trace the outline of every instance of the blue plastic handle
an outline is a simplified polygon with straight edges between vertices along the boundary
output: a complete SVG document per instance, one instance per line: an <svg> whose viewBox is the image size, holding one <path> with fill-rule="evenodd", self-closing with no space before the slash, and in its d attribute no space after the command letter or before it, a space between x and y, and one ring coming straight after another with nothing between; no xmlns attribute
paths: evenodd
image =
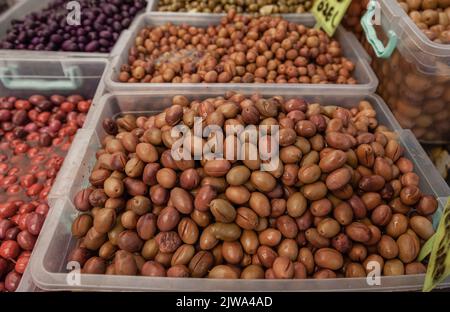
<svg viewBox="0 0 450 312"><path fill-rule="evenodd" d="M82 84L80 68L76 66L71 66L63 69L65 78L57 77L51 80L43 79L20 78L20 74L19 74L16 66L12 66L10 67L0 67L0 81L7 89L14 90L22 90L29 89L43 91L50 91L54 90L71 91L78 89Z"/></svg>
<svg viewBox="0 0 450 312"><path fill-rule="evenodd" d="M375 29L372 22L377 10L379 5L376 0L371 0L368 5L367 11L364 15L361 20L361 24L366 36L367 40L371 45L377 57L386 59L390 57L394 51L397 46L398 42L398 35L392 30L390 30L386 33L389 39L388 43L385 48L383 43L378 39Z"/></svg>

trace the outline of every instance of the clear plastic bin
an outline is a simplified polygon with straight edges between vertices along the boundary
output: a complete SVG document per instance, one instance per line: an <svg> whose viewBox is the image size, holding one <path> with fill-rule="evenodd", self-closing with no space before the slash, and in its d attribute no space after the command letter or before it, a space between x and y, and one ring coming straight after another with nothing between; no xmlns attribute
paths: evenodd
<svg viewBox="0 0 450 312"><path fill-rule="evenodd" d="M274 84L268 83L262 84L246 83L184 83L176 84L177 90L183 90L187 91L195 89L206 90L225 88L232 89L251 89L258 85L264 88L275 88L281 92L306 88L311 88L319 92L328 90L336 94L369 94L375 91L378 81L369 64L370 60L367 54L361 46L354 35L347 31L343 27L339 27L335 35L336 39L341 43L345 56L355 64L355 69L353 76L357 81L357 85L321 84ZM115 57L112 61L112 65L107 74L105 83L109 91L140 91L153 90L158 91L174 89L174 84L170 83L123 83L118 81L118 76L120 72L120 68L122 64L128 64L128 60L129 48L134 44L135 38L140 29L148 25L162 25L169 22L176 24L186 23L198 27L206 27L220 22L220 16L216 15L203 14L177 13L157 13L153 12L139 16L132 28L123 35L114 52ZM310 27L315 26L315 18L311 15L293 15L285 19L293 22L300 23Z"/></svg>
<svg viewBox="0 0 450 312"><path fill-rule="evenodd" d="M93 103L86 119L86 124L90 123L89 120L94 112L99 99L104 91L104 87L101 81L108 63L106 60L98 59L74 59L70 58L60 59L45 59L25 60L18 58L0 59L0 96L14 96L25 98L35 94L51 95L55 93L65 95L76 93L80 94L87 98L93 98ZM48 196L49 209L49 216L61 206L55 206L55 200L65 193L62 182L67 180L66 176L71 173L65 168L72 168L71 160L66 158L60 171ZM17 291L37 291L38 289L32 282L30 274L30 266L28 266L23 276Z"/></svg>
<svg viewBox="0 0 450 312"><path fill-rule="evenodd" d="M70 150L71 158L76 160L69 169L72 178L63 186L67 190L66 196L59 198L42 231L30 264L32 278L39 287L46 290L133 291L279 291L353 291L420 290L423 284L424 274L395 277L381 277L381 286L368 286L365 278L318 280L220 280L189 278L158 278L137 276L91 275L83 274L80 278L80 284L73 284L74 280L66 267L68 255L77 242L71 235L71 224L78 214L73 204L72 200L77 191L89 185L89 176L95 162L95 154L100 145L100 140L106 135L102 127L102 120L107 117L114 117L122 113L144 113L149 114L158 112L171 104L171 97L181 92L171 91L162 93L137 92L131 93L114 93L104 95L95 111L95 115L85 129L79 132ZM421 187L424 192L440 197L440 210L442 210L446 196L450 195L450 189L438 174L423 150L410 131L402 130L380 97L376 96L338 95L328 92L311 94L311 91L303 90L284 97L304 97L310 101L317 101L324 104L348 107L355 105L362 99L370 101L377 112L379 121L397 132L402 145L406 148L406 155L414 162L417 174L421 177ZM192 99L200 99L217 95L217 93L196 93L181 93ZM271 96L279 94L277 89L267 89L262 91L263 96ZM441 287L450 285L449 278ZM441 214L436 212L436 222Z"/></svg>
<svg viewBox="0 0 450 312"><path fill-rule="evenodd" d="M30 13L43 9L48 6L48 4L55 0L17 0L18 3L12 8L0 16L0 38L3 38L10 26L12 20L21 18ZM114 56L113 52L114 50L114 46L110 53L99 53L77 52L49 51L16 50L4 49L0 49L0 56L4 55L6 56L15 54L19 51L24 57L31 58L40 57L45 55L49 56L84 57L101 57L105 58L110 56ZM123 30L116 43L118 43L126 30ZM147 0L147 6L146 10L148 10L148 6L151 4L151 0ZM131 28L139 15L137 15L130 26Z"/></svg>
<svg viewBox="0 0 450 312"><path fill-rule="evenodd" d="M364 46L372 57L372 66L380 81L378 92L386 102L403 128L411 129L417 138L423 143L450 143L450 44L442 44L431 42L402 9L395 0L379 0L381 12L381 26L375 26L375 33L381 41L380 45L388 43L387 33L398 38L397 48L389 58L379 58L375 56L374 50L369 43L365 40ZM376 38L370 37L370 41L376 44ZM370 32L371 27L366 25Z"/></svg>
<svg viewBox="0 0 450 312"><path fill-rule="evenodd" d="M193 12L172 12L158 11L158 5L160 0L147 0L149 1L149 5L147 7L147 12L169 13L174 14L202 14L200 15L215 17L220 16L224 16L227 14L225 13L205 13L197 12L199 13ZM284 17L294 16L300 14L304 15L305 16L313 16L312 13L306 12L304 13L296 13L276 14L273 15L280 15ZM246 15L246 12L241 13Z"/></svg>

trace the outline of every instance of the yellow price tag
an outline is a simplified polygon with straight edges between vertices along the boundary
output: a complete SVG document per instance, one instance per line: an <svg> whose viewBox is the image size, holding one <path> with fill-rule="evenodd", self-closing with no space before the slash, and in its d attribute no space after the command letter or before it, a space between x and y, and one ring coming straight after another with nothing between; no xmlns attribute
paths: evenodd
<svg viewBox="0 0 450 312"><path fill-rule="evenodd" d="M343 17L352 0L316 0L313 6L312 11L317 21L316 28L321 27L330 37L333 36Z"/></svg>

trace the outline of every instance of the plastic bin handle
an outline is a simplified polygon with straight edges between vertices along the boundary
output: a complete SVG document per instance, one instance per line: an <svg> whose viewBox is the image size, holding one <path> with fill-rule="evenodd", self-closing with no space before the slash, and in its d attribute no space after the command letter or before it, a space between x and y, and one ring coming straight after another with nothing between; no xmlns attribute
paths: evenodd
<svg viewBox="0 0 450 312"><path fill-rule="evenodd" d="M367 11L361 19L361 24L366 36L367 40L371 45L377 57L386 59L390 57L394 51L397 45L398 41L398 36L393 30L389 30L387 33L389 39L388 43L385 48L383 43L378 39L375 29L372 22L376 12L379 5L376 0L371 0L368 5Z"/></svg>
<svg viewBox="0 0 450 312"><path fill-rule="evenodd" d="M81 78L81 71L78 66L71 66L63 69L65 78L63 80L59 77L49 80L45 79L17 78L21 76L16 69L18 68L14 67L6 67L0 68L0 81L5 87L11 90L19 90L30 89L42 91L62 90L63 91L72 91L80 88L82 83Z"/></svg>

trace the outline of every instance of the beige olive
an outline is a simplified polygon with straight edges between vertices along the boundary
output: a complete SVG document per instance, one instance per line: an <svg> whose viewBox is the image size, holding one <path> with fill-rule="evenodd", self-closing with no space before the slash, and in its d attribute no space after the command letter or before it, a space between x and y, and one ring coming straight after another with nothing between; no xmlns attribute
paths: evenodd
<svg viewBox="0 0 450 312"><path fill-rule="evenodd" d="M259 191L264 192L269 192L273 190L275 188L276 182L275 178L270 174L266 172L262 171L254 171L251 175L250 180L252 183Z"/></svg>
<svg viewBox="0 0 450 312"><path fill-rule="evenodd" d="M404 275L405 271L404 264L398 259L392 259L385 262L383 269L383 275L387 276L391 276Z"/></svg>
<svg viewBox="0 0 450 312"><path fill-rule="evenodd" d="M397 244L393 238L387 235L383 235L378 243L377 248L378 251L381 256L386 259L392 259L397 257L399 252L399 249Z"/></svg>
<svg viewBox="0 0 450 312"><path fill-rule="evenodd" d="M326 218L324 219L318 223L317 228L318 233L324 237L329 238L331 238L335 236L340 232L341 228L339 223L335 220L331 218Z"/></svg>
<svg viewBox="0 0 450 312"><path fill-rule="evenodd" d="M306 211L307 207L307 201L305 197L302 193L298 192L291 194L288 199L286 205L287 211L290 216L296 218L302 216L305 211Z"/></svg>
<svg viewBox="0 0 450 312"><path fill-rule="evenodd" d="M239 276L238 272L231 267L227 265L219 265L214 267L209 271L208 278L225 279L235 279L239 278Z"/></svg>
<svg viewBox="0 0 450 312"><path fill-rule="evenodd" d="M221 222L228 223L233 222L236 217L236 211L232 204L226 200L222 199L216 199L210 202L210 210L214 217L217 222Z"/></svg>
<svg viewBox="0 0 450 312"><path fill-rule="evenodd" d="M418 236L425 240L429 239L435 232L432 223L426 218L422 216L413 216L409 221L409 223L411 227Z"/></svg>
<svg viewBox="0 0 450 312"><path fill-rule="evenodd" d="M321 248L316 251L314 255L314 260L317 265L323 268L326 268L332 270L336 270L340 269L343 265L343 260L344 262L341 252L340 254L337 250L330 248Z"/></svg>

